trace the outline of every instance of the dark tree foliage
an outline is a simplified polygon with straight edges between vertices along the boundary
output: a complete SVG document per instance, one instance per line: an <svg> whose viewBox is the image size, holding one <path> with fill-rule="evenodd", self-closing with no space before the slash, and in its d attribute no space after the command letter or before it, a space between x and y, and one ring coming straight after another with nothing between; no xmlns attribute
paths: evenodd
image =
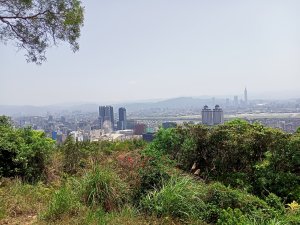
<svg viewBox="0 0 300 225"><path fill-rule="evenodd" d="M45 52L47 48L58 44L60 41L67 42L71 45L71 49L75 52L80 48L77 41L80 35L80 28L82 27L84 18L83 13L83 8L79 0L0 0L0 40L5 43L11 41L20 49L24 49L27 51L26 56L28 62L34 62L38 64L46 60Z"/></svg>

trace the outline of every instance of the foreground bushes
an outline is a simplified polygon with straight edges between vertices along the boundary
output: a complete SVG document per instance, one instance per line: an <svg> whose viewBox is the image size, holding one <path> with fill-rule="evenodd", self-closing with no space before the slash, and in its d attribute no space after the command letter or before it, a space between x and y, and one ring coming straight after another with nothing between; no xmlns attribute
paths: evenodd
<svg viewBox="0 0 300 225"><path fill-rule="evenodd" d="M211 127L207 127L200 125L189 125L181 127L169 129L161 129L156 136L154 142L150 144L149 148L156 152L159 157L164 154L175 160L180 168L190 172L193 165L195 166L193 172L198 169L200 177L206 180L216 180L232 186L246 190L263 198L270 193L274 193L279 196L285 201L300 200L300 137L299 133L293 134L288 134L276 129L265 127L259 123L251 124L241 120L235 120L219 126Z"/></svg>
<svg viewBox="0 0 300 225"><path fill-rule="evenodd" d="M7 119L5 123L5 117L2 116L1 118L2 123L0 123L0 177L14 177L18 176L27 181L33 182L38 180L43 177L43 173L50 155L51 151L53 150L54 144L52 140L46 137L44 133L39 131L32 130L31 128L15 129L9 124Z"/></svg>
<svg viewBox="0 0 300 225"><path fill-rule="evenodd" d="M299 149L300 143L299 134L289 135L276 130L265 128L258 124L251 125L241 121L236 121L214 128L199 126L189 126L159 131L154 142L141 151L145 144L139 141L80 143L69 140L51 155L52 142L48 142L50 147L43 152L43 160L29 160L36 157L36 152L28 149L39 149L47 139L41 136L34 138L38 134L31 130L14 130L10 125L2 122L0 117L1 130L0 137L2 149L11 153L17 154L9 161L2 160L1 165L10 162L16 167L11 171L24 179L21 180L0 179L0 223L14 223L16 218L20 219L15 223L22 224L36 223L47 224L176 224L267 224L300 224L300 209L297 198L299 191ZM46 164L47 179L45 183L39 182L28 185L27 181L40 179ZM25 169L23 174L19 168ZM33 174L32 178L25 174ZM15 137L20 140L13 141ZM290 199L297 200L293 203Z"/></svg>
<svg viewBox="0 0 300 225"><path fill-rule="evenodd" d="M221 224L226 220L232 218L238 221L242 221L241 218L248 219L255 221L269 221L276 217L283 215L282 211L276 209L269 205L264 201L256 197L245 192L229 188L219 183L213 183L208 185L202 182L196 181L191 178L186 176L172 178L166 182L160 190L157 189L149 193L142 199L141 204L143 209L150 214L154 214L159 217L164 216L169 216L181 218L184 222L188 219L199 220L199 219L208 223L217 223Z"/></svg>

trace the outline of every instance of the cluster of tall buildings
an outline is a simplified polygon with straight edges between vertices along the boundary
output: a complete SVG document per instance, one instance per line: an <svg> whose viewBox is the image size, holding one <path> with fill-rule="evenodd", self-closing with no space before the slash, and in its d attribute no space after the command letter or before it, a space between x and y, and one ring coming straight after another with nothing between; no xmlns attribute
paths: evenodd
<svg viewBox="0 0 300 225"><path fill-rule="evenodd" d="M236 96L238 95L234 96L233 103L235 104L232 104L236 107L242 106L247 107L248 105L248 95L247 88L245 88L244 91L244 96L243 98L239 100L238 96ZM228 101L227 106L229 103ZM229 102L229 99L228 100Z"/></svg>
<svg viewBox="0 0 300 225"><path fill-rule="evenodd" d="M99 106L99 121L100 129L110 129L111 131L115 130L115 127L118 130L126 130L127 124L126 109L122 107L118 109L119 115L119 119L117 122L117 127L116 127L115 126L114 114L113 107L111 106Z"/></svg>
<svg viewBox="0 0 300 225"><path fill-rule="evenodd" d="M219 105L215 105L215 107L212 111L212 109L210 109L206 104L202 110L202 124L209 125L214 125L223 124L224 122L224 114L222 109Z"/></svg>

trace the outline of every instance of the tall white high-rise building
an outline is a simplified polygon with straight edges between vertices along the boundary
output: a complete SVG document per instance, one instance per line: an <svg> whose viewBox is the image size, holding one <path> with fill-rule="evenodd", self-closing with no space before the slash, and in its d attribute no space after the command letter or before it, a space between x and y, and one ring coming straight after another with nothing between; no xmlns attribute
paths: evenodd
<svg viewBox="0 0 300 225"><path fill-rule="evenodd" d="M214 125L223 124L224 122L224 114L222 108L218 105L217 104L213 110L213 123Z"/></svg>
<svg viewBox="0 0 300 225"><path fill-rule="evenodd" d="M248 105L248 99L247 92L247 88L245 88L244 93L244 99L245 105Z"/></svg>
<svg viewBox="0 0 300 225"><path fill-rule="evenodd" d="M238 96L234 96L234 106L237 108L239 105Z"/></svg>
<svg viewBox="0 0 300 225"><path fill-rule="evenodd" d="M211 108L210 110L206 104L202 110L202 124L209 125L213 125L213 114Z"/></svg>

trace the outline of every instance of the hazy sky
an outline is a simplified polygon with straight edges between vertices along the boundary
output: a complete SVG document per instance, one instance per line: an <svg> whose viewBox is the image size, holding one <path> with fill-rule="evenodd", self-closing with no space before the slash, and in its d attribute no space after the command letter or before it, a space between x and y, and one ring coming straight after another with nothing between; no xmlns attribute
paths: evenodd
<svg viewBox="0 0 300 225"><path fill-rule="evenodd" d="M67 102L112 102L175 97L182 96L227 95L242 94L244 87L247 86L250 97L261 93L267 95L276 94L276 95L300 97L300 0L294 0L165 0L108 0L82 0L85 10L85 22L80 40L80 51L74 54L66 44L48 50L47 55L48 61L41 66L26 63L23 50L18 52L10 43L6 46L0 43L0 104L20 104L44 105Z"/></svg>

